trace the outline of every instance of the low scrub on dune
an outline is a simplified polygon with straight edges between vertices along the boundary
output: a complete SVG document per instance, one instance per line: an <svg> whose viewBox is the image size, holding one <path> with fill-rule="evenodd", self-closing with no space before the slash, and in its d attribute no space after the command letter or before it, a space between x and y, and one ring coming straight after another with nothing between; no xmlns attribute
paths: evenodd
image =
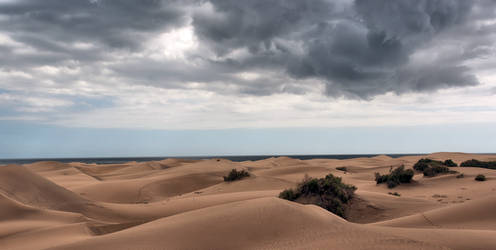
<svg viewBox="0 0 496 250"><path fill-rule="evenodd" d="M248 172L244 170L238 171L236 169L232 169L229 173L228 175L223 177L225 182L230 182L242 179L250 176L249 172Z"/></svg>
<svg viewBox="0 0 496 250"><path fill-rule="evenodd" d="M295 189L290 188L285 190L280 193L279 198L280 198L305 204L315 204L341 217L345 218L346 210L348 204L354 196L356 188L355 186L343 183L341 178L330 174L323 178L311 178L306 176L301 183L299 183Z"/></svg>
<svg viewBox="0 0 496 250"><path fill-rule="evenodd" d="M480 174L476 176L475 179L477 181L486 181L486 179L485 175Z"/></svg>
<svg viewBox="0 0 496 250"><path fill-rule="evenodd" d="M444 165L448 167L457 167L458 165L450 159L448 159L444 161Z"/></svg>
<svg viewBox="0 0 496 250"><path fill-rule="evenodd" d="M347 167L336 167L336 169L342 171L346 173L347 171Z"/></svg>
<svg viewBox="0 0 496 250"><path fill-rule="evenodd" d="M379 173L375 173L375 180L377 184L386 183L387 183L388 188L393 188L401 184L402 183L410 183L414 175L414 171L411 169L406 169L406 171L403 165L398 167L393 170L392 171L391 169L389 174L382 175Z"/></svg>
<svg viewBox="0 0 496 250"><path fill-rule="evenodd" d="M450 170L448 167L442 166L438 166L434 167L428 168L423 171L423 175L427 177L432 177L436 176L440 174L449 173L457 173L457 171Z"/></svg>
<svg viewBox="0 0 496 250"><path fill-rule="evenodd" d="M461 163L460 166L463 167L475 167L491 169L496 169L496 161L481 161L474 159L470 160L468 160Z"/></svg>
<svg viewBox="0 0 496 250"><path fill-rule="evenodd" d="M427 177L432 177L445 173L458 173L455 171L453 171L448 168L451 167L456 167L457 165L450 159L443 162L426 158L425 159L421 159L416 163L415 163L413 167L416 171L423 172L423 175Z"/></svg>
<svg viewBox="0 0 496 250"><path fill-rule="evenodd" d="M438 166L444 166L443 162L430 159L426 158L422 159L421 159L414 164L413 169L421 172L428 168Z"/></svg>

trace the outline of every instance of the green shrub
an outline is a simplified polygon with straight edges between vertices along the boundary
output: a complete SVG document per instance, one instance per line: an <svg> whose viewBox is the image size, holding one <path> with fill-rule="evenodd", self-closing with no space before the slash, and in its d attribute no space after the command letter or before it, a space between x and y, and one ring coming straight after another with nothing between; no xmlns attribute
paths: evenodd
<svg viewBox="0 0 496 250"><path fill-rule="evenodd" d="M423 175L427 177L431 177L444 173L456 173L456 171L453 171L448 168L450 166L456 166L456 163L449 159L444 162L439 161L426 158L425 159L421 159L416 163L414 164L413 169L417 170L418 171L423 172Z"/></svg>
<svg viewBox="0 0 496 250"><path fill-rule="evenodd" d="M409 169L405 170L403 165L399 167L389 172L391 173L384 175L378 174L380 173L375 173L375 179L377 184L386 183L387 183L388 188L393 188L402 183L410 183L414 175L414 174L413 170Z"/></svg>
<svg viewBox="0 0 496 250"><path fill-rule="evenodd" d="M297 193L292 189L290 188L281 192L279 195L280 198L292 201L296 200L298 197Z"/></svg>
<svg viewBox="0 0 496 250"><path fill-rule="evenodd" d="M436 161L431 159L426 158L422 158L424 159L420 159L417 163L414 164L413 169L418 171L422 172L426 169L432 166L433 165L442 165L444 164L440 161Z"/></svg>
<svg viewBox="0 0 496 250"><path fill-rule="evenodd" d="M456 178L464 178L464 174L462 173L458 175L457 174Z"/></svg>
<svg viewBox="0 0 496 250"><path fill-rule="evenodd" d="M433 166L435 167L431 167L424 169L423 174L424 176L431 177L437 176L439 174L446 173L450 173L450 169L448 167L442 166Z"/></svg>
<svg viewBox="0 0 496 250"><path fill-rule="evenodd" d="M394 192L394 193L392 192L388 192L388 194L396 196L399 196L397 197L401 196L398 192Z"/></svg>
<svg viewBox="0 0 496 250"><path fill-rule="evenodd" d="M336 167L336 169L342 171L347 172L347 167Z"/></svg>
<svg viewBox="0 0 496 250"><path fill-rule="evenodd" d="M474 159L470 160L468 160L461 163L460 166L463 167L475 167L491 169L496 169L496 161L481 161Z"/></svg>
<svg viewBox="0 0 496 250"><path fill-rule="evenodd" d="M485 175L480 174L476 176L475 179L477 181L486 181L486 179Z"/></svg>
<svg viewBox="0 0 496 250"><path fill-rule="evenodd" d="M457 167L457 164L450 159L448 159L444 161L444 165L448 167Z"/></svg>
<svg viewBox="0 0 496 250"><path fill-rule="evenodd" d="M445 166L444 162L430 159L428 158L422 158L424 159L420 159L415 165L414 163L413 169L417 170L418 171L422 171L426 168L436 166Z"/></svg>
<svg viewBox="0 0 496 250"><path fill-rule="evenodd" d="M242 179L246 177L248 177L251 175L246 171L245 170L237 171L236 169L232 169L227 176L224 176L224 181L229 182L238 180Z"/></svg>
<svg viewBox="0 0 496 250"><path fill-rule="evenodd" d="M323 178L310 178L306 177L302 182L297 185L296 189L286 189L279 194L279 198L302 203L309 201L319 206L324 208L333 213L344 218L346 210L346 206L353 197L357 187L343 183L341 178L330 174Z"/></svg>

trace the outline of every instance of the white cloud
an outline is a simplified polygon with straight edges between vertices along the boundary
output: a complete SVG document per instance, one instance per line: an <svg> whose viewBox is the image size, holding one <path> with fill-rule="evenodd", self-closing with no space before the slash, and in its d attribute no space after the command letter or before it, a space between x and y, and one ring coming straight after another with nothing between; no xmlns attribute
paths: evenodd
<svg viewBox="0 0 496 250"><path fill-rule="evenodd" d="M145 53L151 58L156 59L185 59L187 53L192 51L198 48L199 44L198 40L191 25L179 28L168 31L164 33L159 34L148 42Z"/></svg>
<svg viewBox="0 0 496 250"><path fill-rule="evenodd" d="M64 108L69 107L73 105L73 101L58 98L42 97L36 97L23 95L13 94L7 94L3 93L5 94L0 94L0 103L4 106L12 106L15 111L22 112L34 113L39 112L49 112L57 110L59 108ZM24 119L25 115L20 115L18 119Z"/></svg>
<svg viewBox="0 0 496 250"><path fill-rule="evenodd" d="M225 96L202 90L167 90L151 87L122 86L114 107L92 110L87 112L61 115L54 122L59 125L85 127L130 128L163 129L213 129L238 128L320 127L343 127L398 126L407 126L437 124L496 122L496 99L490 96L482 97L478 94L476 88L469 92L459 89L427 94L408 94L398 98L394 93L380 96L371 101L349 100L345 99L331 100L317 93L310 93L306 95L280 94L262 97L244 96Z"/></svg>

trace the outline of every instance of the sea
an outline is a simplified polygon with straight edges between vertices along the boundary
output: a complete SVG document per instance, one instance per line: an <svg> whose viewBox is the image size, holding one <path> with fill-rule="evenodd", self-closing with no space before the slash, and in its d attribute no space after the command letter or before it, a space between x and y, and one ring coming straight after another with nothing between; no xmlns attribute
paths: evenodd
<svg viewBox="0 0 496 250"><path fill-rule="evenodd" d="M0 159L0 165L13 164L27 164L42 161L54 161L66 163L75 162L80 162L90 164L96 163L97 164L117 164L135 161L136 162L157 161L169 158L175 158L193 160L221 158L237 162L246 161L254 161L261 160L273 157L279 157L284 156L302 160L315 159L346 159L362 157L373 157L379 155L386 155L394 158L408 156L423 155L421 154L323 154L321 155L231 155L209 156L177 156L149 157L103 157L81 158L37 158L15 159Z"/></svg>

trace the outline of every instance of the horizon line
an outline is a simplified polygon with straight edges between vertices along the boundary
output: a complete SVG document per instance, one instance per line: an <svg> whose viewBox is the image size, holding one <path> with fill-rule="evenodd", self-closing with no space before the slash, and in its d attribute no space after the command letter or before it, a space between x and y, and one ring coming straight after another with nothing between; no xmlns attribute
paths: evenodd
<svg viewBox="0 0 496 250"><path fill-rule="evenodd" d="M488 154L496 154L496 152L484 152L480 153L466 152L456 152L441 151L437 152L428 152L406 153L346 153L324 154L246 154L232 155L228 154L224 155L187 155L165 156L106 156L98 157L100 156L80 157L44 157L22 158L0 158L0 161L9 160L48 160L81 159L115 159L124 158L128 159L141 158L165 158L163 159L172 158L199 158L203 157L208 158L240 157L278 157L305 156L359 156L398 155L412 156L415 155L425 155L439 153L452 153L473 154L477 154L481 155Z"/></svg>

